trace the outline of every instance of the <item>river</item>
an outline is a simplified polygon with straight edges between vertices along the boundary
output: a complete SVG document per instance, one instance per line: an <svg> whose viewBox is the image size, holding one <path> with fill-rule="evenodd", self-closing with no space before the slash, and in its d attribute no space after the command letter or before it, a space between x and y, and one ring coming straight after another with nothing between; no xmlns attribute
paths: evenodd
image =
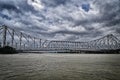
<svg viewBox="0 0 120 80"><path fill-rule="evenodd" d="M56 54L49 53L43 54L36 54L30 53L32 54L26 54L20 53L20 54L4 55L0 54L0 80L120 80L120 54Z"/></svg>

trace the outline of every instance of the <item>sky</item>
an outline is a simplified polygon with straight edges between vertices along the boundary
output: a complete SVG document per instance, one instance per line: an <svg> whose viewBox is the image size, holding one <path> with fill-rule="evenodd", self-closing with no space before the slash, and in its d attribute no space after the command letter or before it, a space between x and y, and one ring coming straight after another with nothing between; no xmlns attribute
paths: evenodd
<svg viewBox="0 0 120 80"><path fill-rule="evenodd" d="M54 40L63 40L82 41L87 41L96 39L96 38L104 36L108 34L114 34L114 35L119 37L120 33L120 0L0 0L0 25L2 25L4 24L10 27L23 32L26 33L30 34L31 36L35 36L43 39Z"/></svg>

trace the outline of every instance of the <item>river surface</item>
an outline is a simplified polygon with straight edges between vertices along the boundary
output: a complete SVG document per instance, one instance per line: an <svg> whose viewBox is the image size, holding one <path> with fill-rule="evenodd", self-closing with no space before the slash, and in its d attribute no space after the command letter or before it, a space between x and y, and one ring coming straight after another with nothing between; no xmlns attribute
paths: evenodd
<svg viewBox="0 0 120 80"><path fill-rule="evenodd" d="M0 54L0 80L120 80L120 54L46 54L26 54L20 53L22 54L4 55Z"/></svg>

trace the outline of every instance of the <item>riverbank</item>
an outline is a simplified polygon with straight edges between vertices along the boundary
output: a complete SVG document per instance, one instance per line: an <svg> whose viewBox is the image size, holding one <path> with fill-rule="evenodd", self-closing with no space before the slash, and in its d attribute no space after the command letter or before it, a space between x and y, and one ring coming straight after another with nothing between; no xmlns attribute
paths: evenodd
<svg viewBox="0 0 120 80"><path fill-rule="evenodd" d="M9 46L4 46L6 47L1 47L0 50L0 54L14 54L18 53L15 48L13 48Z"/></svg>

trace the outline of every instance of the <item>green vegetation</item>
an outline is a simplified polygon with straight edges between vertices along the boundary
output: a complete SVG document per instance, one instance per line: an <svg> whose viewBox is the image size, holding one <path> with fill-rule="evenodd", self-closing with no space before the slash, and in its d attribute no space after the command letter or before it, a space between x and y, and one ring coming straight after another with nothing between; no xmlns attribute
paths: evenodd
<svg viewBox="0 0 120 80"><path fill-rule="evenodd" d="M0 54L13 54L18 53L15 48L9 46L5 46L5 47L0 48Z"/></svg>

